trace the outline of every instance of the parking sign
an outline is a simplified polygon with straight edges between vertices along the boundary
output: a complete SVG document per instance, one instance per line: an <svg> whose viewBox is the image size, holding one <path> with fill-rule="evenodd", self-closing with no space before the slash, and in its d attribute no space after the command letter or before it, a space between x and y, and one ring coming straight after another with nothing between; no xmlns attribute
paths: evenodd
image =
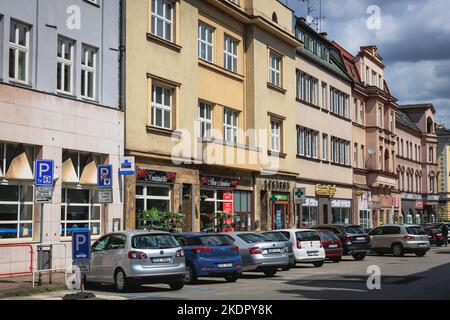
<svg viewBox="0 0 450 320"><path fill-rule="evenodd" d="M90 235L90 231L86 230L88 231L74 231L72 234L72 259L75 260L90 260L91 258L90 241L91 243Z"/></svg>
<svg viewBox="0 0 450 320"><path fill-rule="evenodd" d="M98 172L97 176L98 182L98 187L101 188L111 188L112 186L112 165L100 165L102 166L98 166Z"/></svg>
<svg viewBox="0 0 450 320"><path fill-rule="evenodd" d="M52 160L36 160L35 165L35 186L39 186L46 187L53 186L54 174L54 161Z"/></svg>

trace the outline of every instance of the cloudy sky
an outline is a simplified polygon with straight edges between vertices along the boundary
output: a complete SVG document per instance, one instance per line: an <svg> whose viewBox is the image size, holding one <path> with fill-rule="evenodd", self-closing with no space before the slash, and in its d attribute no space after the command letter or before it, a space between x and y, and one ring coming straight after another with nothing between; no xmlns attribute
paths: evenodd
<svg viewBox="0 0 450 320"><path fill-rule="evenodd" d="M444 122L450 129L450 21L448 17L450 13L450 0L322 0L322 14L325 18L322 27L322 31L328 32L330 39L335 40L342 45L354 55L358 52L359 46L373 44L377 46L386 66L385 76L391 91L399 100L399 104L430 102L434 104L438 113L437 120ZM379 30L367 28L367 22L374 12L367 13L370 5L376 5L380 8L381 25ZM306 0L282 0L295 10L298 16L306 16L307 10ZM312 15L319 16L319 0L310 0L310 4L317 9Z"/></svg>

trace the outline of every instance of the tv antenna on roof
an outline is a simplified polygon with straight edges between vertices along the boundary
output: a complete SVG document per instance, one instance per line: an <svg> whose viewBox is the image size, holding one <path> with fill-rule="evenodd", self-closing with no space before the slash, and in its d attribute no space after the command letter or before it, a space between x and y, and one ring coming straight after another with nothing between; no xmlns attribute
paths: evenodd
<svg viewBox="0 0 450 320"><path fill-rule="evenodd" d="M306 20L307 24L316 29L317 32L320 33L322 32L322 24L324 19L325 21L325 16L322 15L322 0L302 0L302 2L306 2L307 4L307 13ZM318 1L319 3L319 16L314 16L313 14L316 10L315 6L312 3L313 1L316 5Z"/></svg>

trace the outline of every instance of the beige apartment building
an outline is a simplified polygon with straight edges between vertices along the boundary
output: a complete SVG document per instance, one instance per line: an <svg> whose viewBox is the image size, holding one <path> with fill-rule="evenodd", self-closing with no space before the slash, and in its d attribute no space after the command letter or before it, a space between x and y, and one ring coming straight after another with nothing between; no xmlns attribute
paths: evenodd
<svg viewBox="0 0 450 320"><path fill-rule="evenodd" d="M126 2L126 154L136 158L137 174L125 179L126 203L125 222L127 228L142 228L142 213L152 209L180 212L185 216L185 230L197 231L214 228L217 222L217 213L234 214L232 226L235 230L249 230L292 226L294 222L294 209L291 202L298 170L295 152L296 148L295 135L295 119L291 116L295 111L295 51L303 44L295 38L293 27L293 12L277 0L206 0L200 1L134 0Z"/></svg>
<svg viewBox="0 0 450 320"><path fill-rule="evenodd" d="M442 125L437 127L438 145L438 191L439 195L438 218L441 221L450 221L450 154L450 131Z"/></svg>

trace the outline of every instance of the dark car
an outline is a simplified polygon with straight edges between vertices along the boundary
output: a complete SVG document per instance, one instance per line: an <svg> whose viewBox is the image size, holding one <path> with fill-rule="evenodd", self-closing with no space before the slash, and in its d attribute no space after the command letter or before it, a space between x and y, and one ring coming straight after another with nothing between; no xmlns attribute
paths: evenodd
<svg viewBox="0 0 450 320"><path fill-rule="evenodd" d="M427 225L428 226L424 226L424 229L427 234L431 245L441 246L444 244L443 239L442 229L440 227Z"/></svg>
<svg viewBox="0 0 450 320"><path fill-rule="evenodd" d="M191 283L195 283L199 277L224 277L227 282L236 282L241 274L242 262L240 255L239 248L233 244L233 239L226 235L216 234L194 233L181 233L173 235L182 248L185 254L186 264L186 282Z"/></svg>
<svg viewBox="0 0 450 320"><path fill-rule="evenodd" d="M295 255L293 249L293 245L294 245L282 232L278 231L268 231L266 232L262 232L262 234L274 241L287 243L286 244L286 245L288 249L289 265L281 268L283 271L287 271L291 268L295 267L296 265Z"/></svg>
<svg viewBox="0 0 450 320"><path fill-rule="evenodd" d="M343 248L341 240L332 231L324 230L317 230L321 238L321 242L326 254L326 258L336 263L340 262L342 258L343 254Z"/></svg>
<svg viewBox="0 0 450 320"><path fill-rule="evenodd" d="M370 238L368 234L364 231L362 227L358 225L344 224L341 225L337 224L330 224L326 225L318 225L312 228L318 230L327 230L332 232L341 240L343 247L343 255L351 255L357 261L363 260L369 252L371 246L370 242Z"/></svg>

